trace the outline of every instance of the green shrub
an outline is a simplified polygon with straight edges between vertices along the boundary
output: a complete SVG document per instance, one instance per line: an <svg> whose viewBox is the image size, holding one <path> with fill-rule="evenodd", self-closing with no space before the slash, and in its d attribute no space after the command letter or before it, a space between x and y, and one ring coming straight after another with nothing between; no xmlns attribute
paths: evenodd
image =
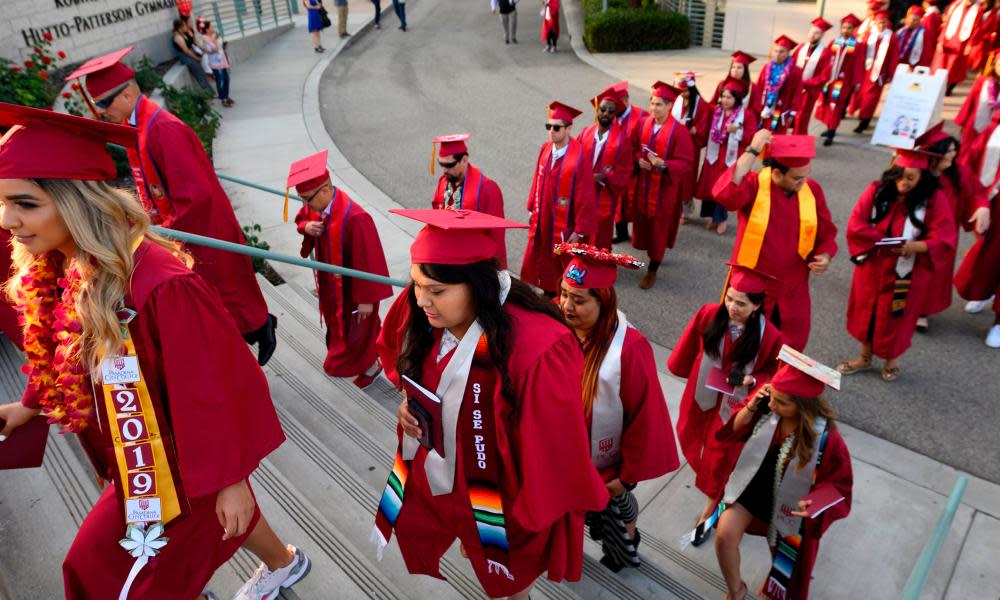
<svg viewBox="0 0 1000 600"><path fill-rule="evenodd" d="M662 11L653 6L636 9L627 8L625 0L609 0L609 10L601 13L601 0L587 0L584 41L589 50L596 52L624 52L688 48L690 41L690 25L687 17L679 13ZM644 0L645 7L649 0Z"/></svg>
<svg viewBox="0 0 1000 600"><path fill-rule="evenodd" d="M143 56L141 59L133 63L132 67L135 73L135 79L141 91L145 94L149 94L154 90L163 84L163 78L155 69L155 65L147 56Z"/></svg>
<svg viewBox="0 0 1000 600"><path fill-rule="evenodd" d="M211 107L215 94L199 87L187 87L177 88L163 83L160 88L171 112L181 120L190 126L198 135L207 154L211 157L212 141L220 124L220 115Z"/></svg>
<svg viewBox="0 0 1000 600"><path fill-rule="evenodd" d="M264 250L270 250L269 244L265 241L259 238L257 234L261 233L262 229L259 224L254 224L247 226L243 226L243 230L245 235L245 241L243 245ZM254 272L265 272L267 265L265 259L257 257L251 257Z"/></svg>

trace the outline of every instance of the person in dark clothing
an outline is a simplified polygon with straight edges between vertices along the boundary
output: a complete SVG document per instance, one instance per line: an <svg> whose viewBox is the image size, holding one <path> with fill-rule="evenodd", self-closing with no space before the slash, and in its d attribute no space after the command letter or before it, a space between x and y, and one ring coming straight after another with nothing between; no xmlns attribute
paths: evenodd
<svg viewBox="0 0 1000 600"><path fill-rule="evenodd" d="M175 19L173 23L171 42L178 57L201 87L206 90L212 92L213 88L206 76L201 64L201 56L204 52L195 42L194 33L187 21L180 19Z"/></svg>
<svg viewBox="0 0 1000 600"><path fill-rule="evenodd" d="M516 5L518 0L491 0L491 9L495 15L499 9L502 28L504 32L506 44L512 43L517 44L517 20Z"/></svg>

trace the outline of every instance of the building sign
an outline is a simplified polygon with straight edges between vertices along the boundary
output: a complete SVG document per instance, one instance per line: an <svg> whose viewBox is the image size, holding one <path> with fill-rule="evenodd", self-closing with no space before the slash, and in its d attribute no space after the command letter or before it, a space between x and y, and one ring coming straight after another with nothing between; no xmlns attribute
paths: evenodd
<svg viewBox="0 0 1000 600"><path fill-rule="evenodd" d="M54 40L64 40L79 34L100 29L156 14L175 7L177 0L137 0L116 8L101 10L90 13L78 14L50 24L36 27L27 27L20 30L25 48L37 45L46 33L50 34ZM107 0L52 0L56 9L87 7L92 4L107 4Z"/></svg>

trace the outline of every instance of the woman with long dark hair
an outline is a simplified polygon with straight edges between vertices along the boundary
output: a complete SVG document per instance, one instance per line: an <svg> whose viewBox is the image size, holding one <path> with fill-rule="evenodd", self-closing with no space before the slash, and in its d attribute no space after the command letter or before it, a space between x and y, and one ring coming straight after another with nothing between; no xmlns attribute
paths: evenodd
<svg viewBox="0 0 1000 600"><path fill-rule="evenodd" d="M715 106L717 103L725 83L730 79L740 80L745 82L747 91L745 97L748 95L752 87L753 80L749 69L749 65L757 60L755 57L740 50L736 50L731 56L731 63L726 78L719 82L709 102L710 106Z"/></svg>
<svg viewBox="0 0 1000 600"><path fill-rule="evenodd" d="M832 523L847 516L851 509L853 482L850 454L836 426L836 413L822 394L827 384L839 389L839 376L831 369L784 346L781 355L783 363L770 383L763 386L741 405L717 435L718 440L727 444L728 462L723 468L727 479L720 497L724 508L719 519L715 551L728 589L727 599L742 600L748 596L748 588L740 573L740 542L745 534L766 536L772 556L772 565L762 586L764 597L807 600L812 572L817 560L820 539Z"/></svg>
<svg viewBox="0 0 1000 600"><path fill-rule="evenodd" d="M552 581L580 579L582 563L583 513L604 509L609 495L590 459L586 425L580 404L583 357L577 340L553 304L497 266L494 230L524 226L483 213L465 210L396 210L392 212L429 224L416 236L411 249L411 283L389 311L378 351L387 373L407 392L397 412L400 428L396 459L377 511L375 537L380 553L394 531L409 572L439 577L439 559L458 537L487 596L526 599L536 578L545 570Z"/></svg>
<svg viewBox="0 0 1000 600"><path fill-rule="evenodd" d="M880 374L885 382L895 381L899 373L898 359L908 348L934 279L934 265L955 248L957 231L952 210L946 198L937 193L937 181L926 173L928 154L918 151L898 150L894 162L883 174L880 181L872 182L859 198L848 223L847 240L855 267L847 310L847 331L862 344L858 358L839 363L837 369L845 375L871 368L873 354L885 360Z"/></svg>
<svg viewBox="0 0 1000 600"><path fill-rule="evenodd" d="M584 354L582 406L590 431L590 455L612 497L604 510L588 514L591 538L602 543L602 564L616 572L623 568L640 566L637 549L641 538L636 527L638 504L632 491L640 481L650 480L677 469L679 462L669 414L657 374L651 346L643 335L631 325L619 309L614 284L619 266L638 270L642 263L630 256L610 253L591 246L563 244L557 247L557 252L572 257L562 278L559 304L565 318L580 341Z"/></svg>
<svg viewBox="0 0 1000 600"><path fill-rule="evenodd" d="M675 376L687 379L677 424L677 433L684 456L696 475L695 485L707 498L691 542L700 546L710 534L714 523L709 521L716 509L726 473L719 469L720 451L714 441L716 432L729 420L734 408L745 398L749 390L770 379L777 368L776 358L781 345L781 333L764 315L763 304L770 277L743 266L733 266L729 285L722 302L705 304L693 317L671 353L667 363L668 368Z"/></svg>

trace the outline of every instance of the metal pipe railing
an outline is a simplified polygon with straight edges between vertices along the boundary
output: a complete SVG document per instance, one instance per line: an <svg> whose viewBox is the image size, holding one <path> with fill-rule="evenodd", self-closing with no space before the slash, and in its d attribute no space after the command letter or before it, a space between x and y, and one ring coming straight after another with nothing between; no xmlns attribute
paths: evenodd
<svg viewBox="0 0 1000 600"><path fill-rule="evenodd" d="M928 541L922 550L907 581L901 596L902 600L918 600L921 594L941 546L946 538L968 483L968 478L961 475L955 483L948 501Z"/></svg>
<svg viewBox="0 0 1000 600"><path fill-rule="evenodd" d="M216 172L216 175L218 179L227 181L276 195L285 198L285 191L265 186L252 182L233 176L226 175L222 173ZM288 194L289 199L304 201L301 197L293 193Z"/></svg>

